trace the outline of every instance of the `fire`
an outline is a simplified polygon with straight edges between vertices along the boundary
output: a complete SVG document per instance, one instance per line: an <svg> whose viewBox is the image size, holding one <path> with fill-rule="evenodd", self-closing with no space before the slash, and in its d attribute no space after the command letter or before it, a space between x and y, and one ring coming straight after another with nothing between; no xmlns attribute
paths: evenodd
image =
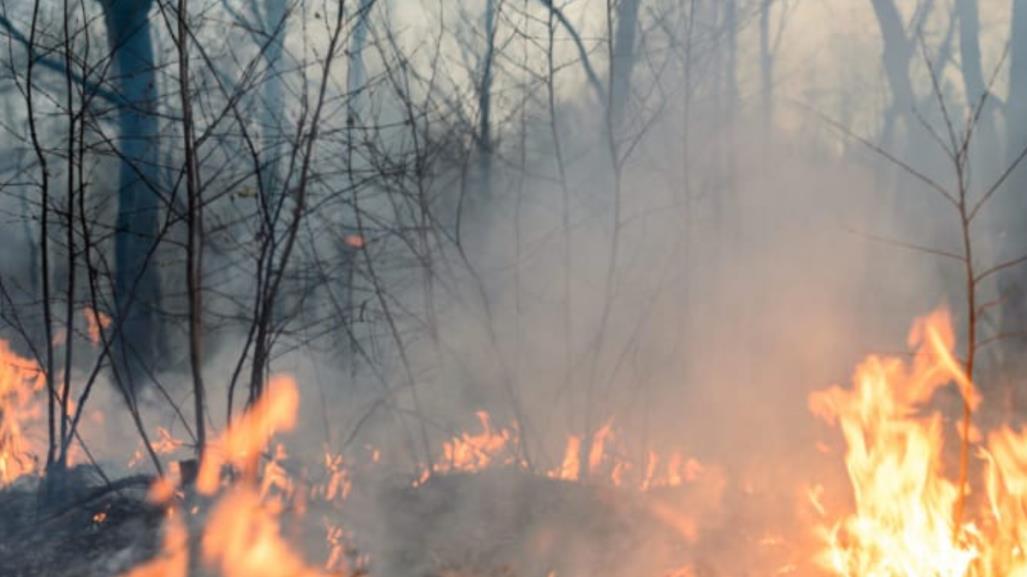
<svg viewBox="0 0 1027 577"><path fill-rule="evenodd" d="M151 447L157 455L170 455L183 448L186 442L177 438L165 427L158 427L156 430L156 437L151 443ZM131 469L136 467L146 459L147 455L145 448L141 441L127 463L127 467Z"/></svg>
<svg viewBox="0 0 1027 577"><path fill-rule="evenodd" d="M188 551L188 531L185 523L176 509L169 509L164 531L162 550L154 559L129 571L124 577L185 577L188 573L189 556Z"/></svg>
<svg viewBox="0 0 1027 577"><path fill-rule="evenodd" d="M568 437L564 452L564 456L561 465L557 470L550 472L550 476L560 479L572 481L577 480L579 472L580 465L579 461L580 457L580 447L581 441L580 437L572 435Z"/></svg>
<svg viewBox="0 0 1027 577"><path fill-rule="evenodd" d="M243 479L254 481L258 473L257 468L261 450L266 447L275 433L292 429L295 425L299 401L299 394L295 383L291 378L278 376L272 379L265 394L244 414L230 426L228 430L208 447L197 478L197 488L202 494L210 495L216 492L220 483L222 467L228 463L238 469Z"/></svg>
<svg viewBox="0 0 1027 577"><path fill-rule="evenodd" d="M41 452L37 443L25 434L25 427L40 417L42 412L42 392L45 388L45 376L36 362L22 357L13 352L6 341L0 340L0 487L7 486L20 476L37 472L39 467L37 455Z"/></svg>
<svg viewBox="0 0 1027 577"><path fill-rule="evenodd" d="M510 428L493 429L489 413L485 411L479 411L475 413L483 432L471 435L465 432L443 443L443 459L435 464L433 470L438 473L453 471L472 472L481 470L491 465L512 463L514 459L510 449L512 443L516 441L516 431Z"/></svg>
<svg viewBox="0 0 1027 577"><path fill-rule="evenodd" d="M917 322L910 331L909 344L917 350L911 362L872 355L857 369L851 390L836 387L810 395L810 410L827 422L840 425L847 447L845 462L853 492L853 510L819 529L825 543L818 561L835 575L858 577L999 577L1027 575L1027 561L1022 554L1027 532L1027 431L1016 433L1005 427L991 434L985 447L970 433L978 455L983 458L983 484L987 505L959 517L960 500L969 489L960 487L958 472L946 471L944 444L946 422L939 411L930 411L926 405L937 391L952 382L971 409L977 407L981 399L974 384L954 354L955 340L949 314L942 309ZM827 516L819 488L809 496L816 508Z"/></svg>
<svg viewBox="0 0 1027 577"><path fill-rule="evenodd" d="M419 478L413 482L415 486L421 485L428 480L433 473L461 472L476 472L492 466L510 465L518 462L512 449L517 443L516 428L501 428L497 430L493 428L489 412L479 411L475 413L482 430L476 434L464 432L442 443L442 458L434 463L431 468L423 467Z"/></svg>
<svg viewBox="0 0 1027 577"><path fill-rule="evenodd" d="M674 452L665 460L653 451L648 451L643 467L625 457L626 451L612 420L595 431L592 444L588 451L587 459L590 481L643 491L657 487L676 487L695 481L706 471L703 465L693 458L685 458L681 452ZM488 412L479 410L476 414L481 431L477 433L463 432L442 443L442 454L431 467L422 464L418 477L411 484L416 487L424 484L432 475L455 472L472 473L492 467L515 466L527 469L527 463L517 457L518 427L515 422L512 426L496 428ZM546 477L572 482L579 481L582 437L568 434L560 465L544 471ZM334 477L338 477L330 454L326 454L326 468ZM372 462L377 462L380 456L375 448L372 453Z"/></svg>
<svg viewBox="0 0 1027 577"><path fill-rule="evenodd" d="M202 538L202 553L205 563L211 567L218 567L225 577L312 577L324 575L319 570L307 567L282 537L278 519L284 505L280 498L265 498L274 488L286 495L292 493L292 482L279 464L285 457L283 445L277 445L274 456L264 471L263 482L258 484L258 463L261 450L267 446L274 434L292 429L295 425L299 402L299 393L294 381L287 377L274 377L269 384L266 393L209 448L201 465L197 480L197 488L202 494L213 495L218 491L222 466L228 462L240 472L240 478L220 499L212 511Z"/></svg>
<svg viewBox="0 0 1027 577"><path fill-rule="evenodd" d="M595 433L592 445L589 452L588 464L590 473L596 472L604 461L606 457L606 448L607 442L613 437L612 426L612 422L608 422Z"/></svg>
<svg viewBox="0 0 1027 577"><path fill-rule="evenodd" d="M347 499L352 489L352 482L349 469L342 456L332 453L326 449L323 456L322 464L329 478L322 486L316 487L314 492L327 502L331 502L336 500L343 501Z"/></svg>
<svg viewBox="0 0 1027 577"><path fill-rule="evenodd" d="M211 514L202 541L202 557L209 566L219 568L223 577L320 577L324 575L321 571L307 566L282 538L278 518L282 509L278 502L265 502L257 491L245 484L234 488L218 502Z"/></svg>
<svg viewBox="0 0 1027 577"><path fill-rule="evenodd" d="M274 434L294 428L299 402L298 388L291 378L276 377L271 380L265 394L208 447L196 480L197 492L214 497L222 487L221 476L224 465L231 465L239 474L234 483L226 488L211 510L201 537L202 560L210 568L217 568L224 577L322 577L328 574L306 565L282 537L279 519L284 507L284 497L292 492L292 482L279 463L285 458L284 448L277 444L273 457L261 476L258 466L261 452L269 443ZM166 525L163 552L155 559L131 571L125 577L183 577L187 574L188 548L188 531L176 506L171 505ZM162 478L151 487L150 499L159 502L168 502L175 496L175 483Z"/></svg>
<svg viewBox="0 0 1027 577"><path fill-rule="evenodd" d="M511 430L505 428L494 432L491 424L489 414L484 411L478 411L476 415L482 428L482 433L475 435L464 433L457 437L443 443L443 461L435 466L435 471L443 471L450 469L461 471L477 471L489 466L497 456L502 454L507 448L510 441L516 435Z"/></svg>
<svg viewBox="0 0 1027 577"><path fill-rule="evenodd" d="M90 342L94 345L99 345L101 338L101 330L109 328L112 319L104 313L97 311L91 307L87 306L83 308L82 312L87 324L87 335Z"/></svg>
<svg viewBox="0 0 1027 577"><path fill-rule="evenodd" d="M647 451L641 466L623 456L624 451L619 442L612 420L595 432L588 458L588 473L595 480L604 481L615 487L634 488L642 492L659 487L677 487L695 481L706 472L706 468L697 459L685 457L680 451L674 451L665 459L655 451ZM548 477L569 481L579 481L579 469L581 445L581 437L571 434L566 441L561 465L547 472Z"/></svg>

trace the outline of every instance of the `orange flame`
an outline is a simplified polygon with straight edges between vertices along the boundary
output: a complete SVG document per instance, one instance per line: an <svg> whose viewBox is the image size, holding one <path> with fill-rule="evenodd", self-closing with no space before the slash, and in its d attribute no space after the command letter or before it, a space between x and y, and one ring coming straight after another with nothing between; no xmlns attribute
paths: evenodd
<svg viewBox="0 0 1027 577"><path fill-rule="evenodd" d="M328 480L323 486L318 488L322 494L325 501L331 502L337 499L344 501L349 495L352 489L352 483L349 470L341 455L333 454L326 449L323 458L323 465L328 475Z"/></svg>
<svg viewBox="0 0 1027 577"><path fill-rule="evenodd" d="M418 486L426 482L433 473L462 472L477 472L494 465L509 465L517 462L512 449L516 445L517 439L516 429L508 428L493 429L489 412L479 411L475 413L483 432L476 434L464 432L442 443L442 458L429 469L424 466L418 479L413 482L414 486ZM377 458L376 452L372 458Z"/></svg>
<svg viewBox="0 0 1027 577"><path fill-rule="evenodd" d="M218 502L211 514L202 541L203 560L210 566L219 568L224 577L321 577L325 574L316 569L308 567L282 538L278 518L281 511L277 504L264 502L257 491L245 485L239 485L233 489Z"/></svg>
<svg viewBox="0 0 1027 577"><path fill-rule="evenodd" d="M810 395L810 409L828 422L839 424L848 447L845 460L853 490L854 510L819 530L825 545L818 560L835 575L859 577L881 576L998 577L1027 575L1027 564L1023 547L1027 540L1027 431L1017 434L1005 427L989 436L987 447L976 448L985 461L984 490L989 506L957 523L956 510L962 489L945 474L943 458L944 422L939 411L924 413L925 405L939 388L953 382L969 406L976 409L981 400L975 386L953 353L955 342L950 315L941 309L914 323L908 342L917 349L911 364L894 358L871 356L857 369L852 389L833 388ZM818 510L825 513L819 489L809 497Z"/></svg>
<svg viewBox="0 0 1027 577"><path fill-rule="evenodd" d="M40 392L45 389L45 375L34 361L24 358L11 351L8 342L0 340L0 487L8 485L21 476L38 472L38 456L42 451L40 443L33 440L25 434L24 428L41 416L43 407Z"/></svg>
<svg viewBox="0 0 1027 577"><path fill-rule="evenodd" d="M573 481L578 479L578 475L580 466L580 449L581 441L580 437L572 435L568 437L562 462L559 468L555 471L551 472L551 476L563 480Z"/></svg>
<svg viewBox="0 0 1027 577"><path fill-rule="evenodd" d="M83 308L82 312L87 324L87 335L90 341L94 345L99 345L101 338L101 330L109 327L111 323L111 318L104 313L97 311L89 306Z"/></svg>
<svg viewBox="0 0 1027 577"><path fill-rule="evenodd" d="M122 577L185 577L188 572L188 531L185 524L177 510L169 509L164 531L162 550L155 558L129 571Z"/></svg>
<svg viewBox="0 0 1027 577"><path fill-rule="evenodd" d="M295 383L290 377L276 376L269 382L266 392L218 439L208 447L197 477L197 488L202 494L211 495L218 490L222 468L226 464L230 464L239 470L244 480L256 480L260 451L265 447L276 432L293 429L299 402L299 394Z"/></svg>
<svg viewBox="0 0 1027 577"><path fill-rule="evenodd" d="M492 463L494 459L508 449L508 444L514 437L514 433L509 429L504 428L493 432L489 414L483 410L475 413L483 430L480 434L474 435L463 433L459 436L443 443L443 461L435 465L436 472L441 472L446 470L469 471L477 471L487 467Z"/></svg>
<svg viewBox="0 0 1027 577"><path fill-rule="evenodd" d="M202 535L202 559L208 567L218 569L224 577L322 577L328 574L307 566L282 537L279 522L282 506L282 499L265 499L264 495L273 491L292 493L292 483L279 464L285 457L284 449L279 445L264 474L263 483L258 482L259 455L275 433L290 430L295 424L299 401L298 389L290 377L275 377L270 382L264 395L207 449L197 479L197 490L203 495L214 495L220 487L222 466L229 463L240 472L239 480L227 489L213 507ZM158 557L128 573L125 577L186 577L188 561L188 532L173 505L166 525L163 551ZM175 483L161 478L151 489L150 498L157 502L167 502L175 495Z"/></svg>

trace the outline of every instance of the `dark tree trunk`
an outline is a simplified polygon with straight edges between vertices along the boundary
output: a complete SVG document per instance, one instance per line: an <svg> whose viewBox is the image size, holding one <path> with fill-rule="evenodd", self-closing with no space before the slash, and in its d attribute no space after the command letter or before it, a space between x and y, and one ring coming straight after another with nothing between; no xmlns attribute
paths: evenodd
<svg viewBox="0 0 1027 577"><path fill-rule="evenodd" d="M114 82L122 101L118 111L118 133L116 141L120 156L117 217L115 239L115 299L120 330L116 348L117 366L131 387L136 387L157 358L161 327L158 315L160 284L157 268L151 260L154 244L157 240L159 208L157 187L158 179L159 126L156 114L157 96L154 54L149 17L152 0L102 0L109 45L114 67Z"/></svg>
<svg viewBox="0 0 1027 577"><path fill-rule="evenodd" d="M899 121L907 119L914 108L914 93L909 75L910 62L913 54L913 47L907 36L898 10L893 0L871 0L875 15L878 22L884 46L883 55L883 63L891 94L891 103L885 119L882 139L883 145L888 146Z"/></svg>
<svg viewBox="0 0 1027 577"><path fill-rule="evenodd" d="M263 165L260 176L263 181L264 190L268 191L272 206L277 207L282 193L279 175L282 155L283 114L285 107L282 99L283 83L280 63L284 48L286 0L267 0L264 4L264 31L270 38L264 56L267 67L267 76L264 82L262 91L263 107L261 134L262 141Z"/></svg>
<svg viewBox="0 0 1027 577"><path fill-rule="evenodd" d="M610 95L610 109L611 127L614 131L620 126L630 94L633 70L635 62L635 48L638 25L638 17L641 0L622 0L618 5L616 17L616 28L613 43L613 51L610 72L612 76Z"/></svg>
<svg viewBox="0 0 1027 577"><path fill-rule="evenodd" d="M495 55L496 5L496 0L486 0L486 7L484 17L484 23L486 48L482 66L481 80L479 91L479 122L477 142L479 168L480 188L479 192L485 196L489 196L492 180L492 153L491 120L493 73L493 67Z"/></svg>
<svg viewBox="0 0 1027 577"><path fill-rule="evenodd" d="M968 107L972 110L980 109L981 113L973 136L971 161L972 177L978 188L989 185L999 174L1001 159L1001 152L995 124L993 101L983 72L980 42L980 26L977 0L958 0L956 6L959 22L961 70Z"/></svg>

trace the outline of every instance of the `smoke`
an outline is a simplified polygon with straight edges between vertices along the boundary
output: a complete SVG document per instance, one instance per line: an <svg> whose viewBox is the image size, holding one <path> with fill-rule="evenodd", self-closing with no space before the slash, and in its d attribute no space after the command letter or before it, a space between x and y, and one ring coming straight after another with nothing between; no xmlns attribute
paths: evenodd
<svg viewBox="0 0 1027 577"><path fill-rule="evenodd" d="M291 472L309 472L329 451L363 465L379 450L385 465L358 471L345 517L388 575L417 574L436 551L469 566L514 564L530 574L588 575L611 565L628 569L694 559L695 544L648 503L617 503L618 493L599 483L572 486L544 476L561 465L569 435L586 440L605 424L615 431L617 455L641 474L652 453L680 452L706 465L709 477L652 498L692 512L692 530L722 536L734 510L755 509L765 518L790 515L795 489L823 467L816 448L825 431L807 414L808 393L846 380L855 361L869 352L902 352L909 320L959 296L961 270L919 246L959 252L958 224L944 199L853 137L875 141L888 94L879 77L879 41L855 30L874 21L870 9L806 3L777 13L772 108L762 108L755 3L742 2L736 29L726 29L719 3L702 2L694 28L666 2L646 13L623 118L612 119L592 81L611 84L605 12L595 1L566 8L579 39L554 18L553 75L546 60L550 15L543 5L506 2L500 12L490 143L478 143L484 47L478 6L377 5L361 58L368 84L357 96L339 91L315 151L312 200L275 315L271 372L292 374L302 390L298 430L286 436ZM236 385L235 408L242 407L250 381L248 323L257 273L255 187L227 144L218 159L230 168L210 181L229 190L209 203L213 232L206 267L208 413L215 429L226 426L228 388ZM517 466L476 475L437 475L416 489L410 486L450 437L477 426L477 410L518 433ZM144 428L163 427L183 439L191 396L184 364L157 374L157 386L142 391ZM88 412L82 439L106 465L138 450L133 421L124 411ZM921 127L899 128L893 154L949 186L943 154L925 146ZM317 52L323 37L305 27L287 37L290 66ZM95 407L121 407L125 400L104 373L90 402ZM283 65L286 93L300 93L315 80ZM185 330L170 320L172 358L185 360ZM184 292L168 295L168 319L183 311ZM280 103L284 119L300 117L301 103ZM994 60L999 42L994 34L985 41L986 58ZM9 255L3 270L28 268L19 255ZM723 555L731 548L712 537L702 545ZM933 42L941 24L937 15L924 25ZM935 127L941 113L927 107L922 121ZM948 97L956 84L948 71L940 80ZM984 2L985 20L998 19L996 4ZM584 53L598 77L593 79L580 61ZM174 455L188 455L188 439Z"/></svg>

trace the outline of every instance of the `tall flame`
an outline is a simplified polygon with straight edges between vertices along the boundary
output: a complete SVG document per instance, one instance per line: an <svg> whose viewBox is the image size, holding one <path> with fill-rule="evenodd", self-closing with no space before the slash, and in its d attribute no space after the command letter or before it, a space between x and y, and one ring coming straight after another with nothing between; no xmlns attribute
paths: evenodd
<svg viewBox="0 0 1027 577"><path fill-rule="evenodd" d="M210 516L202 541L203 560L210 566L219 568L223 577L322 577L326 574L307 566L282 538L278 518L280 511L279 504L265 502L257 491L247 485L241 485L233 489L220 500Z"/></svg>
<svg viewBox="0 0 1027 577"><path fill-rule="evenodd" d="M328 574L307 565L282 537L279 519L283 506L282 499L264 498L273 488L287 492L289 484L277 462L284 457L284 450L276 448L275 457L265 472L263 484L258 481L260 453L269 443L275 433L291 430L295 426L299 400L298 388L290 377L276 377L271 380L265 393L206 450L195 485L201 494L211 496L220 490L222 467L230 463L239 473L238 479L221 494L211 512L202 536L202 559L207 566L218 569L223 577L322 577ZM125 577L185 577L188 557L188 534L176 508L172 507L165 529L164 551L158 557L128 573ZM151 490L151 500L166 501L173 497L174 487L165 480L159 480Z"/></svg>
<svg viewBox="0 0 1027 577"><path fill-rule="evenodd" d="M24 427L41 416L43 406L41 393L45 388L45 375L36 362L22 357L11 351L8 342L0 340L0 487L8 485L20 476L37 472L38 468L38 455L41 451L39 446L25 434Z"/></svg>
<svg viewBox="0 0 1027 577"><path fill-rule="evenodd" d="M840 426L848 448L845 461L853 491L853 511L820 528L825 543L819 559L828 570L845 577L1022 577L1027 575L1027 562L1023 555L1027 531L1027 431L1017 434L1005 427L989 436L987 446L983 448L973 431L966 432L984 460L984 493L990 506L957 520L957 508L965 490L945 472L944 441L946 422L939 411L927 411L925 405L940 388L953 382L968 405L976 409L981 399L976 387L953 352L955 342L950 315L942 309L913 324L908 343L917 350L911 362L871 355L856 371L852 389L833 388L810 395L810 410L828 422Z"/></svg>
<svg viewBox="0 0 1027 577"><path fill-rule="evenodd" d="M251 481L256 479L260 453L276 432L291 430L295 426L300 394L294 381L290 377L276 376L269 383L266 392L207 449L197 477L197 488L202 494L210 495L216 492L220 483L222 467L227 463L238 469L243 479Z"/></svg>

